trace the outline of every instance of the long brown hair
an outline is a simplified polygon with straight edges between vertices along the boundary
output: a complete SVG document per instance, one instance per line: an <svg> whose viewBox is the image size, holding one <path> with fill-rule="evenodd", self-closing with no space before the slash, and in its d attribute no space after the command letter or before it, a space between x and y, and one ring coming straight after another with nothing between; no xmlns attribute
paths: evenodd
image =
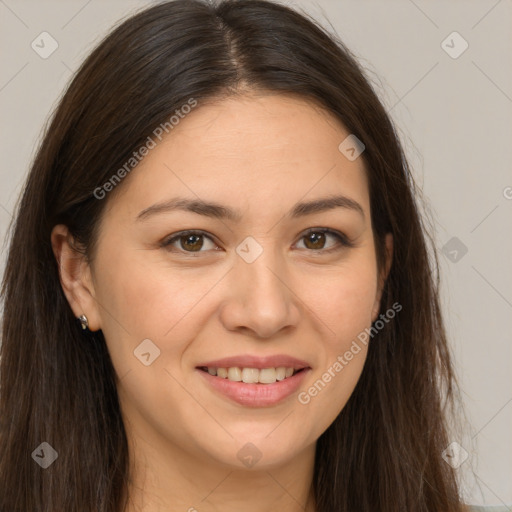
<svg viewBox="0 0 512 512"><path fill-rule="evenodd" d="M50 232L57 223L66 224L89 260L93 258L99 220L111 196L99 201L94 195L148 138L152 131L192 97L199 101L234 94L242 87L297 95L320 103L366 146L362 156L367 170L377 258L382 267L386 232L394 235L393 261L382 297L381 310L386 311L397 301L404 309L373 338L361 377L345 408L317 442L313 485L318 512L454 512L462 510L454 471L440 456L448 441L446 422L447 406L454 403L455 383L438 298L438 264L434 253L429 256L428 233L419 214L416 187L394 127L359 65L345 45L305 16L285 6L261 0L226 0L215 5L201 0L178 0L154 5L125 21L103 40L82 65L61 100L46 131L25 184L10 233L10 243L2 290L4 306L0 370L0 512L123 512L128 474L128 445L119 406L115 374L101 330L88 335L86 342L60 286L58 267L50 243ZM42 442L48 442L59 454L55 463L43 470L30 455Z"/></svg>

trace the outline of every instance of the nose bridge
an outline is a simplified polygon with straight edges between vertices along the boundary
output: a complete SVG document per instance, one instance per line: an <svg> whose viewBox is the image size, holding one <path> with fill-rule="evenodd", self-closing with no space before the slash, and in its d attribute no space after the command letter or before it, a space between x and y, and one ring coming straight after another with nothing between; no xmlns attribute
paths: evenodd
<svg viewBox="0 0 512 512"><path fill-rule="evenodd" d="M258 303L261 301L260 308L266 304L275 306L284 304L288 299L287 287L284 285L285 277L283 270L283 265L278 263L276 258L269 255L271 251L267 251L267 254L260 256L257 260L250 264L239 262L237 274L241 282L245 279L246 281L244 285L249 288L243 292L248 294L244 298L250 302L251 300Z"/></svg>
<svg viewBox="0 0 512 512"><path fill-rule="evenodd" d="M242 249L250 249L245 254L252 252L251 258L245 258L243 252L236 258L231 278L233 283L232 288L232 297L233 303L227 306L224 317L225 325L231 329L238 328L247 328L253 331L260 337L269 337L285 327L296 324L300 317L294 295L289 288L287 276L286 263L279 256L279 251L273 250L271 242L260 246L259 253L254 259L256 247L250 240L247 247L240 243Z"/></svg>

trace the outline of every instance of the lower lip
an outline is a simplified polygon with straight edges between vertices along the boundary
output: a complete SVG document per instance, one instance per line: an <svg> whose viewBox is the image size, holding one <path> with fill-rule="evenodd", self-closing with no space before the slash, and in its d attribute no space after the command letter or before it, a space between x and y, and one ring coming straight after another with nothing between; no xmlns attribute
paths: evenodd
<svg viewBox="0 0 512 512"><path fill-rule="evenodd" d="M284 380L269 384L248 384L241 382L231 381L228 379L210 375L209 373L202 370L196 369L216 391L236 402L242 405L250 407L262 407L274 405L288 397L298 389L306 375L312 370L307 368Z"/></svg>

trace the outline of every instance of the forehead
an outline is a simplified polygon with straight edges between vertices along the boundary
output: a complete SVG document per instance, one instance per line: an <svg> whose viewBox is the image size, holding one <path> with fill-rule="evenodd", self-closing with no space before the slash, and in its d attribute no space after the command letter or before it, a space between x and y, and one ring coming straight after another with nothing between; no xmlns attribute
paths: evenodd
<svg viewBox="0 0 512 512"><path fill-rule="evenodd" d="M298 97L270 94L251 94L201 103L188 114L184 115L128 176L123 184L124 191L120 197L121 205L133 212L156 202L180 195L219 202L230 205L235 209L250 210L261 215L269 212L272 206L335 193L344 193L360 203L365 209L369 208L366 171L361 157L351 162L339 149L339 145L350 135L339 120L311 101Z"/></svg>

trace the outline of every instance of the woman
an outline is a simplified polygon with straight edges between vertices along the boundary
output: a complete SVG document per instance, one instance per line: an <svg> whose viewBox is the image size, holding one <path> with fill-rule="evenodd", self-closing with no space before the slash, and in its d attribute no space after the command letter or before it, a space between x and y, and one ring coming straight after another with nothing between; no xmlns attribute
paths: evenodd
<svg viewBox="0 0 512 512"><path fill-rule="evenodd" d="M429 261L426 235L415 201L415 186L392 124L350 51L311 21L286 7L260 0L227 1L214 5L198 0L179 0L153 6L122 23L87 58L60 102L28 176L14 224L3 287L5 305L1 357L0 511L211 511L405 511L454 512L463 510L454 471L442 457L450 442L445 415L453 402L455 383L439 305L436 260Z"/></svg>

